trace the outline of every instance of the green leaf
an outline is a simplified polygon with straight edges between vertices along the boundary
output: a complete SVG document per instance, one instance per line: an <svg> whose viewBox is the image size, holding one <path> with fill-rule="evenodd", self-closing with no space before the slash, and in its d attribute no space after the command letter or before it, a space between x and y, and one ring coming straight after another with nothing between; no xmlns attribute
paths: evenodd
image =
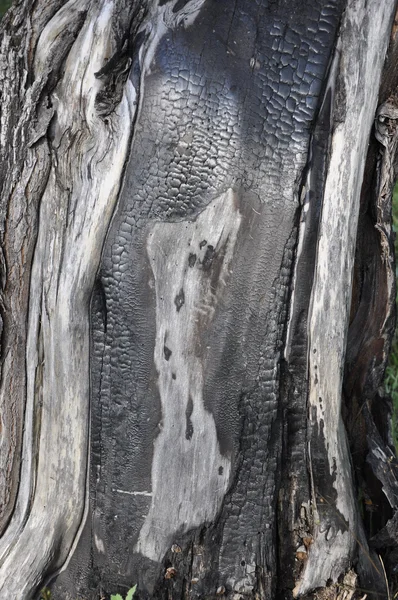
<svg viewBox="0 0 398 600"><path fill-rule="evenodd" d="M0 0L0 17L3 16L6 11L11 5L11 0Z"/></svg>
<svg viewBox="0 0 398 600"><path fill-rule="evenodd" d="M111 600L123 600L122 596L119 594L115 594L117 595L111 595Z"/></svg>
<svg viewBox="0 0 398 600"><path fill-rule="evenodd" d="M132 600L134 595L136 591L137 585L134 585L128 592L126 598L126 600Z"/></svg>

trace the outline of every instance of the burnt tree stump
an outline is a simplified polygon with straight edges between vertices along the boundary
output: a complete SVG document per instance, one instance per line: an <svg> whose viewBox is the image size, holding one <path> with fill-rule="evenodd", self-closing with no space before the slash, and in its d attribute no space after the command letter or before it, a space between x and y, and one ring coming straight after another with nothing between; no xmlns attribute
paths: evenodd
<svg viewBox="0 0 398 600"><path fill-rule="evenodd" d="M391 402L381 388L395 323L395 266L390 198L396 177L398 94L396 0L35 0L18 0L1 23L0 204L0 312L1 316L0 395L0 596L12 600L35 599L45 584L55 600L100 600L137 584L137 600L222 598L268 600L299 598L388 598L388 586L394 586L398 551L398 466L390 432Z"/></svg>

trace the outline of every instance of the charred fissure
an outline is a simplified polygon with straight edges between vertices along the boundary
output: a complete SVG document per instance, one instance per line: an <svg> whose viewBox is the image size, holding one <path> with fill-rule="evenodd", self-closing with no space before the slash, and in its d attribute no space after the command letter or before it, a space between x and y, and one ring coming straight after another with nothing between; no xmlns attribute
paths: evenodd
<svg viewBox="0 0 398 600"><path fill-rule="evenodd" d="M335 73L330 67L332 60L330 56L328 74L325 80L321 104L315 119L309 146L307 162L300 189L300 204L297 209L296 224L297 231L290 285L289 314L285 330L284 355L281 362L281 400L283 407L283 443L281 489L278 506L279 564L285 575L280 578L280 593L284 594L293 588L303 566L291 549L303 547L305 540L311 540L313 535L312 511L308 500L311 496L311 484L309 467L307 422L308 414L308 316L316 263L320 219L333 124L332 114L335 79ZM334 492L333 480L326 484L326 496ZM321 440L320 455L326 452Z"/></svg>

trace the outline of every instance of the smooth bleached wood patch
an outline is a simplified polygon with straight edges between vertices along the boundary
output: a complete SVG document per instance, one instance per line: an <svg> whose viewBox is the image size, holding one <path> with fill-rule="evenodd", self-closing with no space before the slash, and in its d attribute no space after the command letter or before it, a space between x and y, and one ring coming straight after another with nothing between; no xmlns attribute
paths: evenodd
<svg viewBox="0 0 398 600"><path fill-rule="evenodd" d="M162 408L161 430L155 441L152 471L152 503L139 537L137 550L152 560L160 561L172 542L172 534L180 534L214 519L220 507L229 483L231 460L220 452L214 419L203 403L204 371L207 349L203 344L202 335L211 322L228 282L229 272L241 219L234 197L234 192L230 190L209 204L194 222L158 223L152 228L148 238L147 249L155 281L156 297L156 340L154 359L158 374L158 385Z"/></svg>

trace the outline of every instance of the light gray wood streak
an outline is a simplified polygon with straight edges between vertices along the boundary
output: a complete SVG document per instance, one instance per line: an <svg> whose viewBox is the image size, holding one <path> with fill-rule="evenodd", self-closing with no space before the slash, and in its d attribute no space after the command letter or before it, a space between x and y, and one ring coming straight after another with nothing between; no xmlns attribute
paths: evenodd
<svg viewBox="0 0 398 600"><path fill-rule="evenodd" d="M331 154L326 181L309 326L309 420L323 427L331 477L335 476L335 487L337 494L337 508L349 524L348 529L332 532L318 509L320 500L314 488L312 497L315 529L314 542L309 549L308 558L300 580L295 589L295 594L299 595L326 584L329 579L336 581L344 564L349 565L357 540L356 500L353 496L352 477L346 438L341 416L341 393L347 329L351 297L351 286L361 186L369 134L376 109L380 75L387 48L391 24L395 9L395 0L387 0L381 4L378 0L350 0L345 12L335 58L338 70L336 84L346 92L344 102L337 100L340 113L333 116L336 122L331 144ZM309 440L309 456L311 460L311 440Z"/></svg>

